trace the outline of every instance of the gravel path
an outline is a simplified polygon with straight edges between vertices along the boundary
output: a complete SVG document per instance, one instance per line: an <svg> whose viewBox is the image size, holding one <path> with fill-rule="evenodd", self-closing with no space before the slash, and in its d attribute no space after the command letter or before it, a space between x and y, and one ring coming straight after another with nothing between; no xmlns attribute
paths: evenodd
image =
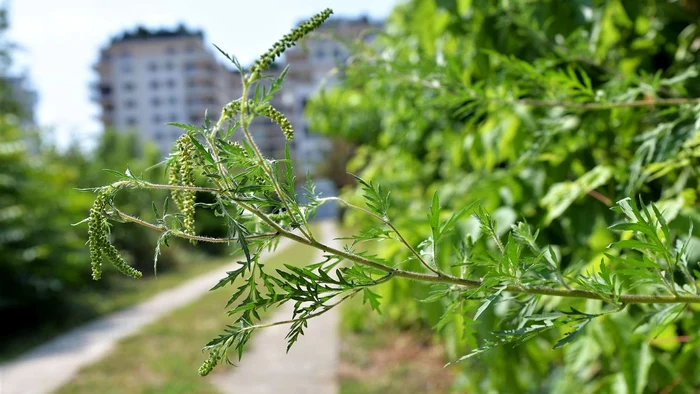
<svg viewBox="0 0 700 394"><path fill-rule="evenodd" d="M167 314L201 297L229 271L236 267L233 263L188 281L181 285L158 294L144 303L110 315L68 332L34 349L14 360L0 365L0 394L37 394L50 393L69 381L82 367L98 360L111 350L117 341L140 330L144 326L153 322ZM292 241L282 239L277 250L281 251Z"/></svg>
<svg viewBox="0 0 700 394"><path fill-rule="evenodd" d="M273 394L277 393L298 394L334 394L338 393L337 376L340 349L337 328L339 318L337 308L309 321L304 336L297 341L288 354L285 353L286 345L285 336L289 325L276 326L260 330L254 334L250 347L238 366L224 373L215 374L212 379L214 384L225 394ZM333 239L339 237L333 222L324 222L317 236L325 242L339 246ZM290 319L292 311L291 304L279 309L270 317L270 321L276 321ZM318 256L320 262L320 252Z"/></svg>

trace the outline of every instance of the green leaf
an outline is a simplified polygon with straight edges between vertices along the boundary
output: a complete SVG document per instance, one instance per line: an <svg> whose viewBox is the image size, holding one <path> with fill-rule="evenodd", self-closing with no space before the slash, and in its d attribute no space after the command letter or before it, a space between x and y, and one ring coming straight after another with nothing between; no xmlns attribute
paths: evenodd
<svg viewBox="0 0 700 394"><path fill-rule="evenodd" d="M569 332L564 335L564 337L557 341L553 348L556 349L565 346L573 341L582 333L584 329L591 320L588 319L576 325L574 330Z"/></svg>
<svg viewBox="0 0 700 394"><path fill-rule="evenodd" d="M623 249L627 248L639 250L639 251L650 250L661 253L664 250L656 245L636 240L630 239L632 240L625 240L614 242L609 246L616 248Z"/></svg>
<svg viewBox="0 0 700 394"><path fill-rule="evenodd" d="M191 135L189 135L190 139L198 152L200 153L201 157L205 159L208 162L213 165L215 165L215 162L210 152L206 149L204 147L195 136Z"/></svg>
<svg viewBox="0 0 700 394"><path fill-rule="evenodd" d="M642 394L647 386L650 368L654 361L654 358L651 353L650 347L648 342L642 341L641 347L639 351L639 355L636 361L634 370L636 371L635 390L635 394Z"/></svg>
<svg viewBox="0 0 700 394"><path fill-rule="evenodd" d="M368 288L364 288L363 291L363 303L369 302L370 305L372 310L376 311L381 314L381 312L379 308L380 304L380 300L381 296L373 292Z"/></svg>

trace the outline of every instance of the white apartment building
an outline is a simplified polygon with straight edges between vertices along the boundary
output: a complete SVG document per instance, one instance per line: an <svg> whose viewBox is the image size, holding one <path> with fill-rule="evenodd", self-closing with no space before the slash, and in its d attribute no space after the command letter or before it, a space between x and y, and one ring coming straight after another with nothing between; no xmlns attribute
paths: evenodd
<svg viewBox="0 0 700 394"><path fill-rule="evenodd" d="M94 98L101 106L101 119L104 127L119 130L134 130L145 140L154 141L165 155L169 152L174 142L183 132L179 129L165 124L169 121L199 125L203 124L204 114L207 109L214 122L218 119L222 106L236 96L240 83L239 76L217 62L213 54L205 45L202 31L191 31L180 25L177 29L151 31L141 27L115 38L101 51L99 61L94 67L100 79L94 86Z"/></svg>
<svg viewBox="0 0 700 394"><path fill-rule="evenodd" d="M205 43L202 31L193 31L181 26L173 30L151 30L140 28L113 38L100 54L99 60L95 66L99 79L94 85L94 98L101 106L101 119L105 128L136 131L143 139L155 142L163 154L167 154L182 131L165 123L172 122L202 125L205 110L208 110L213 121L217 120L223 106L241 95L240 74L217 62L214 54ZM355 39L368 30L383 26L364 18L354 19L331 19L300 45L287 51L282 62L291 66L283 88L271 104L289 118L295 129L295 138L290 147L297 162L299 173L314 172L330 153L331 145L328 139L309 132L304 113L307 99L323 85L332 85L337 79L330 72L348 59L349 49L342 41ZM266 119L258 118L250 125L257 144L266 155L278 158L282 157L286 140L276 125ZM267 72L274 74L282 68ZM240 139L240 131L233 138Z"/></svg>

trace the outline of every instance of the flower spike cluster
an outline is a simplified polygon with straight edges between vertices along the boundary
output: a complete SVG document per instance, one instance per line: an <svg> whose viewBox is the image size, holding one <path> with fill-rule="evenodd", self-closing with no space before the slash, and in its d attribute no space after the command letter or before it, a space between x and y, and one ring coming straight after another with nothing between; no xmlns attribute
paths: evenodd
<svg viewBox="0 0 700 394"><path fill-rule="evenodd" d="M218 363L220 357L216 351L211 351L208 359L202 364L198 370L199 375L203 377L211 373Z"/></svg>
<svg viewBox="0 0 700 394"><path fill-rule="evenodd" d="M178 170L179 174L176 175L171 173L170 180L171 184L175 185L180 184L183 186L195 186L194 171L194 147L191 138L188 134L185 134L176 141L178 152L177 165L173 167L173 171ZM190 190L181 190L173 192L173 198L184 216L183 222L184 232L188 234L194 234L195 192Z"/></svg>
<svg viewBox="0 0 700 394"><path fill-rule="evenodd" d="M257 60L251 69L251 75L258 74L267 69L274 61L278 57L288 48L294 47L294 43L317 28L330 17L333 12L330 8L325 10L315 15L294 29L289 33L283 36L283 38L275 43L270 49Z"/></svg>
<svg viewBox="0 0 700 394"><path fill-rule="evenodd" d="M294 135L293 127L290 121L279 111L269 104L265 104L254 110L254 112L270 119L279 126L287 140L292 140ZM242 103L240 99L233 101L226 106L224 110L224 115L227 120L232 118L241 111ZM250 109L254 108L254 101L249 99L246 107L250 110Z"/></svg>
<svg viewBox="0 0 700 394"><path fill-rule="evenodd" d="M133 278L140 278L143 274L136 269L128 265L124 259L119 255L118 251L113 245L109 243L107 236L107 219L104 212L107 202L107 198L112 188L105 188L99 192L90 211L88 222L88 245L89 243L93 279L98 280L101 278L103 257L107 257L116 269L126 275Z"/></svg>
<svg viewBox="0 0 700 394"><path fill-rule="evenodd" d="M294 135L293 132L293 128L291 122L280 112L270 105L268 104L261 109L261 114L269 118L279 126L287 140L292 140Z"/></svg>

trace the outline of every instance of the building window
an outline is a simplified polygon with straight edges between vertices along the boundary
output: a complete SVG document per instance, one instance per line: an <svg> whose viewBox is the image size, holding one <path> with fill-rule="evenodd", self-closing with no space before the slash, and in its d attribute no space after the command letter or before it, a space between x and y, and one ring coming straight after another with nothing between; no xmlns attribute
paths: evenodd
<svg viewBox="0 0 700 394"><path fill-rule="evenodd" d="M164 121L163 120L161 116L162 115L157 114L155 114L152 119L154 124L160 124Z"/></svg>
<svg viewBox="0 0 700 394"><path fill-rule="evenodd" d="M136 102L135 100L131 100L129 99L124 101L124 106L127 108L132 109L136 107Z"/></svg>
<svg viewBox="0 0 700 394"><path fill-rule="evenodd" d="M200 119L200 116L198 115L193 115L195 114L191 115L190 115L189 119L190 123L195 124L199 123Z"/></svg>
<svg viewBox="0 0 700 394"><path fill-rule="evenodd" d="M168 100L169 104L172 105L176 105L177 103L177 98L175 97L170 97Z"/></svg>
<svg viewBox="0 0 700 394"><path fill-rule="evenodd" d="M150 64L149 62L148 69L150 71L157 71L158 67L156 63L155 62L151 62Z"/></svg>
<svg viewBox="0 0 700 394"><path fill-rule="evenodd" d="M131 57L131 53L128 51L122 51L119 55L119 57L123 59L127 59Z"/></svg>
<svg viewBox="0 0 700 394"><path fill-rule="evenodd" d="M120 67L120 71L123 73L131 73L133 70L133 68L131 64L129 63L122 63Z"/></svg>
<svg viewBox="0 0 700 394"><path fill-rule="evenodd" d="M150 85L151 89L156 90L157 90L159 86L159 82L155 80L152 80L150 83Z"/></svg>
<svg viewBox="0 0 700 394"><path fill-rule="evenodd" d="M170 46L166 48L166 54L170 55L174 55L176 53L176 49L174 47Z"/></svg>
<svg viewBox="0 0 700 394"><path fill-rule="evenodd" d="M196 48L193 44L190 44L185 47L185 51L188 53L192 53L195 52Z"/></svg>
<svg viewBox="0 0 700 394"><path fill-rule="evenodd" d="M123 85L123 89L126 91L132 91L135 89L135 85L133 83L129 82L125 82Z"/></svg>
<svg viewBox="0 0 700 394"><path fill-rule="evenodd" d="M169 61L167 62L166 62L165 66L166 70L168 70L170 71L174 69L174 63L170 61Z"/></svg>
<svg viewBox="0 0 700 394"><path fill-rule="evenodd" d="M176 85L176 83L174 79L168 79L166 83L169 88L174 88Z"/></svg>
<svg viewBox="0 0 700 394"><path fill-rule="evenodd" d="M160 99L157 97L153 97L151 100L151 105L154 107L159 107L161 103Z"/></svg>
<svg viewBox="0 0 700 394"><path fill-rule="evenodd" d="M192 71L196 69L196 64L192 62L187 62L189 63L185 63L184 67L186 71Z"/></svg>
<svg viewBox="0 0 700 394"><path fill-rule="evenodd" d="M137 122L136 118L132 117L128 117L126 122L128 123L126 124L130 126L134 126L138 123Z"/></svg>
<svg viewBox="0 0 700 394"><path fill-rule="evenodd" d="M99 87L100 94L103 96L108 96L112 93L112 89L111 85L105 84L100 84Z"/></svg>
<svg viewBox="0 0 700 394"><path fill-rule="evenodd" d="M325 53L323 49L324 48L318 48L315 52L315 58L319 60L323 60L324 56L325 58Z"/></svg>
<svg viewBox="0 0 700 394"><path fill-rule="evenodd" d="M165 134L160 131L158 131L154 133L154 137L157 142L161 142L165 140Z"/></svg>
<svg viewBox="0 0 700 394"><path fill-rule="evenodd" d="M169 119L170 122L176 122L178 121L178 117L176 113L171 113Z"/></svg>

